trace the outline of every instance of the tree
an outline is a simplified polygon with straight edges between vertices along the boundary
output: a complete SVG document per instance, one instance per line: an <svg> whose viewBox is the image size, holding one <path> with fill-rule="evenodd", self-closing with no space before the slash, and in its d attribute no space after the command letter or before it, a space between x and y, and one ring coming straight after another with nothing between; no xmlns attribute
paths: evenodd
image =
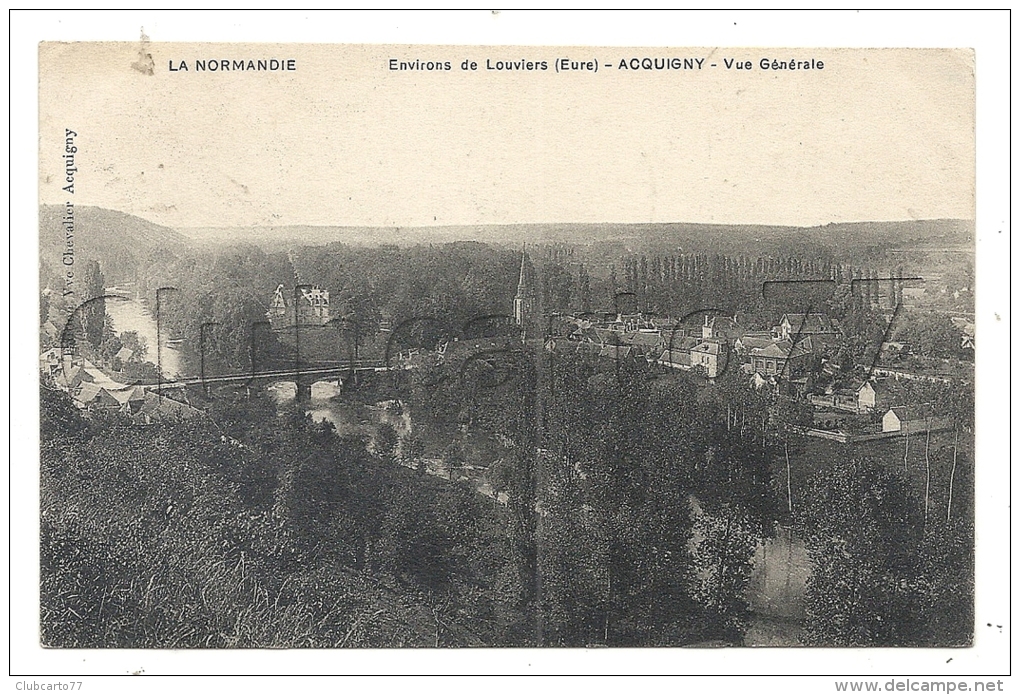
<svg viewBox="0 0 1020 695"><path fill-rule="evenodd" d="M421 588L433 592L445 592L455 576L468 574L467 548L470 538L476 531L477 501L472 493L436 480L428 480L409 485L403 484L393 485L387 492L377 540L375 546L380 566L395 576L404 577Z"/></svg>
<svg viewBox="0 0 1020 695"><path fill-rule="evenodd" d="M735 505L722 505L712 513L703 513L697 518L695 536L700 539L693 554L701 581L699 597L712 618L713 625L720 631L717 637L737 642L742 637L748 614L748 607L745 597L747 584L751 574L753 556L760 537L746 511Z"/></svg>
<svg viewBox="0 0 1020 695"><path fill-rule="evenodd" d="M841 321L842 332L837 350L840 363L844 368L859 363L870 364L878 359L883 338L888 328L888 323L883 315L865 302L854 309Z"/></svg>
<svg viewBox="0 0 1020 695"><path fill-rule="evenodd" d="M780 430L779 438L782 443L784 460L785 461L787 509L788 513L793 513L792 472L790 454L790 442L793 437L795 427L810 426L813 422L813 410L810 405L802 401L793 401L781 398L777 403L777 412L775 420Z"/></svg>
<svg viewBox="0 0 1020 695"><path fill-rule="evenodd" d="M954 391L949 403L950 416L953 420L952 464L949 484L947 504L947 523L952 521L954 485L957 474L957 469L959 461L959 443L961 432L972 433L974 425L974 410L973 393L969 388L965 387Z"/></svg>
<svg viewBox="0 0 1020 695"><path fill-rule="evenodd" d="M425 452L425 442L421 437L415 434L408 434L404 439L401 446L401 456L405 464L415 465L421 473L425 474L425 463L421 460Z"/></svg>
<svg viewBox="0 0 1020 695"><path fill-rule="evenodd" d="M960 350L960 330L955 327L949 316L936 312L916 313L912 312L897 322L901 324L896 334L896 339L908 345L912 351L925 357L946 358L956 356Z"/></svg>
<svg viewBox="0 0 1020 695"><path fill-rule="evenodd" d="M395 453L399 439L396 429L389 423L383 423L378 427L374 441L374 448L377 455L384 460L388 460L392 459Z"/></svg>
<svg viewBox="0 0 1020 695"><path fill-rule="evenodd" d="M98 350L103 342L106 326L105 300L101 299L105 293L105 280L98 261L88 260L85 266L83 285L84 301L80 308L81 314L80 319L86 340L94 349Z"/></svg>
<svg viewBox="0 0 1020 695"><path fill-rule="evenodd" d="M40 294L40 302L39 306L40 314L40 327L49 320L50 300L49 292L44 292Z"/></svg>
<svg viewBox="0 0 1020 695"><path fill-rule="evenodd" d="M592 311L592 294L590 278L584 265L579 266L578 277L578 286L580 298L579 307L583 312L588 312Z"/></svg>
<svg viewBox="0 0 1020 695"><path fill-rule="evenodd" d="M45 442L52 439L67 438L88 433L88 424L70 397L62 391L40 385L40 433L41 439Z"/></svg>
<svg viewBox="0 0 1020 695"><path fill-rule="evenodd" d="M360 358L361 348L366 338L375 334L378 330L381 317L380 311L370 289L365 285L353 287L346 287L342 293L338 292L333 304L335 312L343 332L347 334L347 339L352 343L354 359Z"/></svg>
<svg viewBox="0 0 1020 695"><path fill-rule="evenodd" d="M442 457L444 465L447 468L449 480L453 480L454 476L454 471L462 468L465 462L465 454L463 444L458 440L454 440L445 449Z"/></svg>
<svg viewBox="0 0 1020 695"><path fill-rule="evenodd" d="M572 275L562 266L558 264L548 263L544 265L542 274L543 306L547 311L565 312L570 310L573 291L574 280Z"/></svg>
<svg viewBox="0 0 1020 695"><path fill-rule="evenodd" d="M692 536L690 438L696 427L692 422L694 388L683 376L649 383L646 370L628 367L616 373L600 373L598 362L566 361L558 371L556 391L543 396L549 424L544 428L544 452L521 464L538 466L537 497L541 510L536 527L543 627L548 643L565 646L605 645L656 646L688 644L700 641L713 629L696 599L696 565L691 559Z"/></svg>
<svg viewBox="0 0 1020 695"><path fill-rule="evenodd" d="M132 351L132 359L142 360L146 355L148 347L146 340L135 331L124 331L118 336L123 347L126 347Z"/></svg>
<svg viewBox="0 0 1020 695"><path fill-rule="evenodd" d="M925 643L917 565L923 530L920 508L903 478L885 469L879 462L868 459L853 458L839 461L833 467L814 476L805 490L804 503L794 512L797 526L805 541L812 569L807 592L807 631L811 642L831 646L911 646Z"/></svg>
<svg viewBox="0 0 1020 695"><path fill-rule="evenodd" d="M961 515L948 522L934 518L919 549L916 590L921 625L919 642L924 645L954 647L971 646L974 636L974 532L973 519Z"/></svg>

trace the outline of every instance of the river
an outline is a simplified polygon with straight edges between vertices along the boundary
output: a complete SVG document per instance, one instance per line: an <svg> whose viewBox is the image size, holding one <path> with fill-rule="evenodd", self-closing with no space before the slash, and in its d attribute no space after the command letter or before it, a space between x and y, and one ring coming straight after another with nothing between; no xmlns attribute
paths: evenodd
<svg viewBox="0 0 1020 695"><path fill-rule="evenodd" d="M753 614L744 639L745 646L797 646L802 644L803 625L807 579L810 574L810 564L804 542L787 527L777 526L775 537L766 540L757 547L753 560L753 569L747 589L747 600Z"/></svg>
<svg viewBox="0 0 1020 695"><path fill-rule="evenodd" d="M147 349L144 359L155 364L157 360L156 348L157 342L157 328L155 319L144 304L132 299L108 299L105 303L106 312L111 319L114 331L119 334L128 331L135 331L145 342ZM178 350L166 345L165 336L160 354L161 371L167 378L174 378L181 375L181 357ZM127 296L132 293L116 288L108 288L106 293Z"/></svg>
<svg viewBox="0 0 1020 695"><path fill-rule="evenodd" d="M304 404L304 412L316 422L329 421L340 435L363 435L368 437L373 447L380 427L384 424L391 425L401 440L410 434L412 427L411 415L405 406L398 400L385 401L372 405L337 399L341 390L339 381L318 381L311 385L311 399ZM296 394L296 387L293 381L279 381L266 388L278 405L294 401Z"/></svg>

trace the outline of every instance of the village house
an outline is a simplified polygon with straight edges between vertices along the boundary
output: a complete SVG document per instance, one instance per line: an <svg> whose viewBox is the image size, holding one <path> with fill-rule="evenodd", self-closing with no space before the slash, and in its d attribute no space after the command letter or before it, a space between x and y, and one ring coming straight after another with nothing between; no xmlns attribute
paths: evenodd
<svg viewBox="0 0 1020 695"><path fill-rule="evenodd" d="M599 343L599 337L595 329L590 326L580 326L571 334L567 337L572 341L582 343L586 342L591 343Z"/></svg>
<svg viewBox="0 0 1020 695"><path fill-rule="evenodd" d="M150 424L162 421L169 421L189 419L202 413L202 411L190 405L165 396L162 397L152 391L146 391L144 395L144 401L137 411L132 416L133 424Z"/></svg>
<svg viewBox="0 0 1020 695"><path fill-rule="evenodd" d="M53 347L40 354L40 372L47 376L51 376L61 368L62 358L62 353L61 348Z"/></svg>
<svg viewBox="0 0 1020 695"><path fill-rule="evenodd" d="M296 319L300 325L324 325L331 319L330 308L330 292L317 286L296 288L297 299L296 310L288 304L288 297L284 290L284 284L277 287L266 315L275 328L294 325ZM290 301L294 301L295 297L291 296Z"/></svg>
<svg viewBox="0 0 1020 695"><path fill-rule="evenodd" d="M139 412L144 403L146 395L146 390L141 386L129 386L122 389L108 391L120 404L120 411L129 414L134 414Z"/></svg>
<svg viewBox="0 0 1020 695"><path fill-rule="evenodd" d="M834 390L832 394L833 402L833 406L837 409L855 413L859 412L859 399L857 391L851 388L842 388Z"/></svg>
<svg viewBox="0 0 1020 695"><path fill-rule="evenodd" d="M703 341L691 348L690 354L691 367L702 366L709 378L715 378L726 368L729 355L727 342L717 339L702 340Z"/></svg>
<svg viewBox="0 0 1020 695"><path fill-rule="evenodd" d="M92 374L85 370L84 366L75 365L65 370L58 370L54 376L54 380L59 387L73 395L84 383L89 383L95 380Z"/></svg>
<svg viewBox="0 0 1020 695"><path fill-rule="evenodd" d="M591 348L595 347L593 344L580 341L572 337L565 338L551 338L545 342L545 347L546 351L552 354L563 356L571 356L588 352Z"/></svg>
<svg viewBox="0 0 1020 695"><path fill-rule="evenodd" d="M657 363L670 368L688 370L691 366L691 350L702 342L699 338L693 337L684 337L674 336L672 340L668 341L664 349L658 358Z"/></svg>
<svg viewBox="0 0 1020 695"><path fill-rule="evenodd" d="M823 340L827 337L834 339L838 338L839 332L826 314L820 313L794 314L784 314L774 331L776 337L781 340L797 341L806 337L816 337Z"/></svg>
<svg viewBox="0 0 1020 695"><path fill-rule="evenodd" d="M648 322L652 328L661 331L672 331L676 326L677 322L678 321L670 317L649 317Z"/></svg>
<svg viewBox="0 0 1020 695"><path fill-rule="evenodd" d="M104 388L92 382L85 382L75 394L74 399L79 407L91 411L101 410L106 411L116 411L120 409L122 404L108 391Z"/></svg>
<svg viewBox="0 0 1020 695"><path fill-rule="evenodd" d="M799 347L815 355L822 356L832 356L837 352L833 349L839 345L838 334L815 334L817 335L801 336L797 343Z"/></svg>
<svg viewBox="0 0 1020 695"><path fill-rule="evenodd" d="M657 331L642 330L623 334L620 338L620 342L624 345L632 347L636 355L645 357L646 359L653 360L660 355L665 346L665 338Z"/></svg>
<svg viewBox="0 0 1020 695"><path fill-rule="evenodd" d="M905 434L911 434L919 432L936 431L950 428L952 424L950 418L943 416L936 416L930 405L914 405L910 406L896 406L889 409L882 418L882 432L901 432Z"/></svg>
<svg viewBox="0 0 1020 695"><path fill-rule="evenodd" d="M956 328L961 331L961 350L975 350L975 324L963 318L954 318L950 320Z"/></svg>
<svg viewBox="0 0 1020 695"><path fill-rule="evenodd" d="M973 324L971 324L969 330L964 331L961 335L961 350L975 350L975 338Z"/></svg>
<svg viewBox="0 0 1020 695"><path fill-rule="evenodd" d="M765 377L774 376L780 378L788 378L801 371L806 367L811 353L799 345L794 345L791 341L784 340L770 344L763 348L755 348L751 350L751 370Z"/></svg>
<svg viewBox="0 0 1020 695"><path fill-rule="evenodd" d="M736 353L742 355L748 355L752 349L759 348L765 348L775 342L770 332L764 331L754 331L752 332L747 332L735 339L733 346Z"/></svg>
<svg viewBox="0 0 1020 695"><path fill-rule="evenodd" d="M639 312L632 314L619 314L613 326L625 332L644 330L654 330L655 327L650 318Z"/></svg>
<svg viewBox="0 0 1020 695"><path fill-rule="evenodd" d="M688 350L702 340L700 326L689 326L676 324L666 329L663 329L660 333L662 337L661 350L678 349L683 345Z"/></svg>
<svg viewBox="0 0 1020 695"><path fill-rule="evenodd" d="M893 404L893 394L883 380L868 380L858 381L850 385L840 386L823 372L816 381L814 392L806 393L806 398L813 406L836 409L861 414L884 411Z"/></svg>
<svg viewBox="0 0 1020 695"><path fill-rule="evenodd" d="M599 357L604 357L615 360L630 359L633 355L633 348L630 346L606 344L608 345L602 345L599 353Z"/></svg>
<svg viewBox="0 0 1020 695"><path fill-rule="evenodd" d="M663 351L657 361L658 364L674 369L690 369L691 365L690 358L690 350L667 350Z"/></svg>
<svg viewBox="0 0 1020 695"><path fill-rule="evenodd" d="M723 316L714 316L710 317L706 315L704 325L702 328L702 338L707 339L717 339L732 342L744 335L745 331L737 322L735 317Z"/></svg>
<svg viewBox="0 0 1020 695"><path fill-rule="evenodd" d="M855 389L857 398L856 403L859 412L871 412L891 407L892 395L889 388L882 382L869 380L862 383Z"/></svg>
<svg viewBox="0 0 1020 695"><path fill-rule="evenodd" d="M596 340L599 345L618 345L622 344L622 331L620 331L609 328L596 327L593 330Z"/></svg>

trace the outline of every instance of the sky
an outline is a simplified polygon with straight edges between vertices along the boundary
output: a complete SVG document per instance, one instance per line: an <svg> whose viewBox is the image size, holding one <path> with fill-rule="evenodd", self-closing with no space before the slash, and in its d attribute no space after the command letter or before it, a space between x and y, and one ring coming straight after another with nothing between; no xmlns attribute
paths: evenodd
<svg viewBox="0 0 1020 695"><path fill-rule="evenodd" d="M40 51L40 202L63 204L65 128L77 133L75 203L113 208L173 227L320 225L398 226L594 222L683 222L812 225L843 221L974 217L974 60L969 50L609 48L342 46L306 44L182 44L178 43L41 44ZM195 60L225 59L295 59L294 72L197 72ZM619 70L619 60L633 58L705 58L703 70ZM451 61L452 71L433 72L389 70L389 59ZM760 58L822 60L822 70L761 70ZM486 71L485 60L546 60L547 71ZM597 59L600 72L556 73L556 58ZM153 75L137 70L141 55L152 54ZM725 68L728 59L753 63L750 71ZM477 71L459 69L465 59L479 63ZM171 71L183 60L191 69Z"/></svg>

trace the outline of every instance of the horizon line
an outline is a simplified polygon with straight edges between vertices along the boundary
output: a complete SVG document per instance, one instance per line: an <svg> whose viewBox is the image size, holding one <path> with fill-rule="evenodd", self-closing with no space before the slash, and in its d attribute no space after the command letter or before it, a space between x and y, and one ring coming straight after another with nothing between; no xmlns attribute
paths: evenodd
<svg viewBox="0 0 1020 695"><path fill-rule="evenodd" d="M645 226L668 225L735 226L773 227L807 229L847 224L955 221L976 223L976 217L921 217L843 220L805 224L762 222L730 222L678 220L666 221L535 222L475 222L440 224L417 223L411 224L354 224L332 223L242 224L211 224L171 225L155 221L140 214L92 204L81 204L74 207L105 210L139 218L147 222L175 230L222 229L281 229L301 227L328 229L342 228L351 229L448 229L472 227L492 228L507 227L598 226ZM66 207L61 203L40 203L38 207Z"/></svg>

